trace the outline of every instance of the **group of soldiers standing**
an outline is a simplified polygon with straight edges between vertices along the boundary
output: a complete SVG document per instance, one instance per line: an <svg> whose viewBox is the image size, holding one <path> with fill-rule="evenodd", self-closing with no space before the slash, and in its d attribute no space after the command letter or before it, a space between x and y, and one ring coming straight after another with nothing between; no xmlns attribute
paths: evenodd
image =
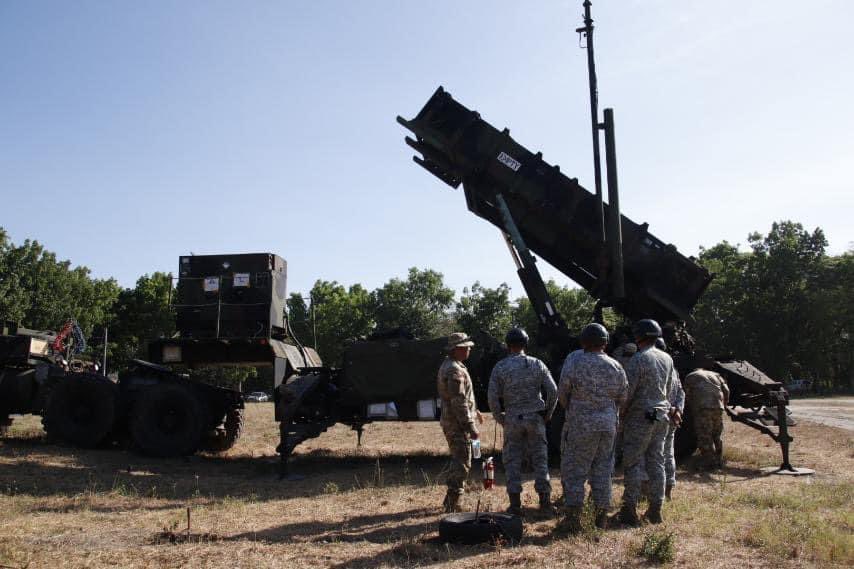
<svg viewBox="0 0 854 569"><path fill-rule="evenodd" d="M684 389L671 357L664 349L661 327L653 319L638 320L633 329L635 344L623 345L610 357L605 351L610 337L605 327L595 323L585 326L580 335L581 348L567 355L557 385L543 361L526 354L528 334L516 327L505 336L509 354L494 366L488 386L488 407L504 431L503 461L511 514L521 515L522 465L526 458L532 469L541 512L553 514L546 428L559 400L566 414L561 439L561 471L566 529L580 531L586 481L590 484L597 528L608 526L616 441L621 432L625 487L617 521L627 525L638 525L637 504L644 488L650 504L643 517L651 523L662 523L662 502L670 498L675 479L674 435L681 422L687 398L694 417L698 443L706 465L722 466L722 413L729 395L726 384L719 374L699 368L686 376ZM440 368L437 383L442 405L441 423L451 455L444 509L457 512L471 466L471 441L478 439L483 417L476 407L472 382L464 363L474 344L466 334L456 332L449 337L448 356Z"/></svg>

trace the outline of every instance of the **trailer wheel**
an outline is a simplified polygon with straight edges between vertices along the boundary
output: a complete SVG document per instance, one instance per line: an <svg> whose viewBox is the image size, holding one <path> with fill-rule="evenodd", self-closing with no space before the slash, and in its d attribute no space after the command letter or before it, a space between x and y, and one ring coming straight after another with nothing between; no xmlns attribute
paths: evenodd
<svg viewBox="0 0 854 569"><path fill-rule="evenodd" d="M212 452L223 452L233 447L239 438L244 425L244 409L240 408L232 408L227 411L223 425L205 436L201 446L201 450Z"/></svg>
<svg viewBox="0 0 854 569"><path fill-rule="evenodd" d="M439 522L439 533L440 541L467 544L489 543L503 540L512 545L516 545L521 541L523 533L523 526L522 519L518 516L500 513L491 513L485 512L480 514L470 513L463 513L448 515Z"/></svg>
<svg viewBox="0 0 854 569"><path fill-rule="evenodd" d="M132 408L130 420L130 429L133 440L141 451L146 454L163 457L172 457L192 454L199 448L203 434L209 424L209 415L207 407L193 391L182 385L169 383L161 383L145 388L138 396Z"/></svg>
<svg viewBox="0 0 854 569"><path fill-rule="evenodd" d="M69 375L55 384L49 392L42 421L45 431L49 437L68 442L82 447L91 448L100 445L108 438L114 427L116 414L116 384L106 379L93 377Z"/></svg>

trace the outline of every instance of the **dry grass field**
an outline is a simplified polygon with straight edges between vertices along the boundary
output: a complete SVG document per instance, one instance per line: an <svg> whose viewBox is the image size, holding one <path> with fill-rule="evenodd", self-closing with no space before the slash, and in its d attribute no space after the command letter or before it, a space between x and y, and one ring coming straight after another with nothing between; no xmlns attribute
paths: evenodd
<svg viewBox="0 0 854 569"><path fill-rule="evenodd" d="M153 459L118 449L80 450L46 443L37 417L17 419L8 439L0 442L0 567L368 567L640 567L655 563L644 556L644 546L668 538L675 556L672 567L813 567L854 565L854 438L849 431L804 422L795 431L794 464L815 468L816 476L800 478L761 475L759 467L779 464L779 453L769 440L740 425L727 422L728 468L719 474L696 473L688 465L681 467L674 501L665 506L665 526L587 532L570 538L556 531L556 519L539 519L534 508L535 496L529 483L523 498L527 511L524 543L520 547L443 545L438 542L444 443L437 423L392 423L368 425L362 447L357 449L355 433L340 426L299 447L293 469L302 479L280 481L276 475L276 429L270 403L249 406L247 432L234 449L222 456L204 455L175 460ZM506 508L500 467L498 489L483 494L486 509ZM465 505L473 511L478 492L467 494ZM555 496L559 495L559 472L552 469ZM487 428L484 445L491 447L493 429ZM616 478L615 501L621 494L621 478ZM190 512L189 540L187 536L187 508Z"/></svg>

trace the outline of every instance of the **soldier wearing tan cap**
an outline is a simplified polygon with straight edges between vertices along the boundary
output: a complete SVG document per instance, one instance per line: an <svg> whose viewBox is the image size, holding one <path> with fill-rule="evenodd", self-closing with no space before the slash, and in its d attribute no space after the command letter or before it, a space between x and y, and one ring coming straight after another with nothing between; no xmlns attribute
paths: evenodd
<svg viewBox="0 0 854 569"><path fill-rule="evenodd" d="M450 464L447 480L447 493L443 504L446 512L459 511L459 501L464 491L464 486L471 467L471 440L479 437L477 425L484 421L476 406L472 382L467 369L463 362L468 358L474 342L464 333L457 332L449 336L447 345L448 355L440 367L437 378L437 386L442 408L440 423L450 450Z"/></svg>

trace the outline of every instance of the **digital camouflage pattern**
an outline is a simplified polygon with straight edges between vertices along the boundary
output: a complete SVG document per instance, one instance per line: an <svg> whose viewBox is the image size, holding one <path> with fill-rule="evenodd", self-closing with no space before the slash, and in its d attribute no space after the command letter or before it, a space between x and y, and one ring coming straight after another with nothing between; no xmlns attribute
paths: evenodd
<svg viewBox="0 0 854 569"><path fill-rule="evenodd" d="M694 423L697 439L697 444L703 458L708 462L720 466L722 462L722 437L723 427L722 412L717 409L701 409L694 413Z"/></svg>
<svg viewBox="0 0 854 569"><path fill-rule="evenodd" d="M686 399L693 416L694 425L698 447L702 456L707 463L719 465L722 463L722 432L723 428L722 415L725 404L729 397L729 389L725 381L718 373L702 369L698 369L687 375L685 379Z"/></svg>
<svg viewBox="0 0 854 569"><path fill-rule="evenodd" d="M569 507L582 506L584 501L584 484L589 478L593 500L597 508L609 509L611 500L611 478L614 461L614 443L618 422L618 410L625 400L628 387L626 374L619 362L605 354L580 350L569 355L563 365L558 392L559 399L566 410L566 417L561 442L561 473L565 503Z"/></svg>
<svg viewBox="0 0 854 569"><path fill-rule="evenodd" d="M568 424L564 424L561 442L561 476L564 493L564 502L567 507L576 507L583 506L585 494L585 483L589 478L592 499L597 509L610 509L612 489L612 474L614 466L614 445L615 433L606 431L578 432L571 429Z"/></svg>
<svg viewBox="0 0 854 569"><path fill-rule="evenodd" d="M648 346L639 350L626 365L629 385L625 411L623 458L625 478L624 504L636 504L640 494L641 484L645 478L649 480L650 503L659 503L663 501L665 489L664 445L669 424L670 394L673 381L677 376L672 359L667 353L652 346Z"/></svg>
<svg viewBox="0 0 854 569"><path fill-rule="evenodd" d="M676 479L675 475L676 471L675 453L674 451L675 433L678 427L671 422L668 425L667 433L665 439L664 456L665 466L666 484L671 486L675 485ZM674 372L669 399L672 407L678 410L680 414L684 412L685 399L685 395L678 373Z"/></svg>
<svg viewBox="0 0 854 569"><path fill-rule="evenodd" d="M590 431L603 431L616 432L619 409L626 399L628 386L626 374L619 362L604 353L588 352L579 350L570 354L565 361L561 371L558 398L566 410L566 423Z"/></svg>
<svg viewBox="0 0 854 569"><path fill-rule="evenodd" d="M510 355L498 362L493 369L488 386L488 401L491 412L504 429L504 442L502 457L507 479L507 492L511 494L522 493L522 461L527 455L534 473L535 488L538 493L549 493L551 488L548 467L548 448L545 425L545 417L550 417L554 411L557 400L557 388L547 367L539 359L521 353Z"/></svg>
<svg viewBox="0 0 854 569"><path fill-rule="evenodd" d="M471 457L470 438L478 433L476 425L476 406L471 379L464 364L449 357L442 363L437 376L437 387L442 409L440 421L450 452L450 462L447 483L449 493L460 494L464 493L464 486L471 468Z"/></svg>
<svg viewBox="0 0 854 569"><path fill-rule="evenodd" d="M550 415L554 410L557 400L557 388L546 365L540 360L522 353L509 355L498 362L494 367L491 374L488 389L488 401L491 412L500 423L504 414L525 414L546 411L546 415ZM545 392L546 398L544 401L541 392Z"/></svg>
<svg viewBox="0 0 854 569"><path fill-rule="evenodd" d="M687 375L684 384L685 390L689 405L692 411L703 409L724 409L724 401L729 397L729 388L721 375L715 372L702 369L698 369Z"/></svg>
<svg viewBox="0 0 854 569"><path fill-rule="evenodd" d="M529 459L535 482L535 490L539 493L550 493L551 489L548 465L548 446L544 419L538 412L518 415L507 415L503 424L504 434L504 441L502 453L502 460L505 470L507 492L511 494L522 492L522 463L525 456Z"/></svg>
<svg viewBox="0 0 854 569"><path fill-rule="evenodd" d="M676 467L674 447L675 432L680 428L669 422L665 439L664 454L665 473L666 485L670 486L674 486L676 482ZM681 414L684 410L685 400L685 394L677 373L674 377L670 392L670 400L672 407L678 409ZM643 467L643 479L648 481L645 466Z"/></svg>
<svg viewBox="0 0 854 569"><path fill-rule="evenodd" d="M644 418L648 412L653 411L666 414L670 407L669 396L673 378L676 374L675 366L669 354L652 346L648 346L639 350L631 359L626 367L629 385L625 407L627 418Z"/></svg>

